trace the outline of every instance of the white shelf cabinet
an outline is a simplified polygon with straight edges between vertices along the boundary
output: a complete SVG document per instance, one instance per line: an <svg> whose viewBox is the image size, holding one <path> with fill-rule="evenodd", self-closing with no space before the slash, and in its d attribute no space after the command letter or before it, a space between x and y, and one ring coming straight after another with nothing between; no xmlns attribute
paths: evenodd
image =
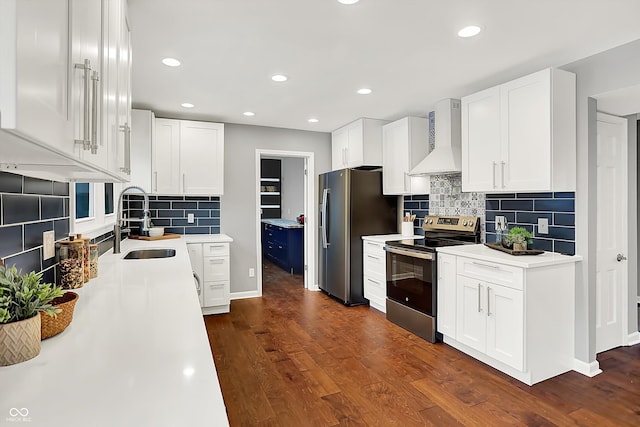
<svg viewBox="0 0 640 427"><path fill-rule="evenodd" d="M488 192L562 191L575 191L576 171L576 99L575 74L566 71L550 68L462 98L462 190Z"/></svg>
<svg viewBox="0 0 640 427"><path fill-rule="evenodd" d="M156 132L152 145L153 193L164 194L209 195L222 195L224 180L224 125L219 123L166 119L156 119Z"/></svg>
<svg viewBox="0 0 640 427"><path fill-rule="evenodd" d="M424 159L428 153L428 119L416 117L406 117L383 126L382 132L383 195L394 195L429 194L430 188L430 180L428 176L417 176L413 177L408 175L411 169Z"/></svg>
<svg viewBox="0 0 640 427"><path fill-rule="evenodd" d="M444 342L529 385L574 369L574 306L575 266L574 262L525 268L487 260L486 256L476 258L443 253L438 251L438 331L444 335Z"/></svg>
<svg viewBox="0 0 640 427"><path fill-rule="evenodd" d="M226 313L230 312L230 266L229 243L225 242L206 242L204 243L190 243L187 245L193 270L196 277L196 288L202 309L203 315Z"/></svg>
<svg viewBox="0 0 640 427"><path fill-rule="evenodd" d="M336 170L364 166L382 166L382 125L386 123L385 121L366 118L361 118L343 127L332 132L332 170Z"/></svg>

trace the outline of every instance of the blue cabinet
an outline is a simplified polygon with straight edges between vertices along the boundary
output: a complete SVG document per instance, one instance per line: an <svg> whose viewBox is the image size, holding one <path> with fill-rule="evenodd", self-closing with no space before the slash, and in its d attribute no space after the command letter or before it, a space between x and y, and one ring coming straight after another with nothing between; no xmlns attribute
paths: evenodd
<svg viewBox="0 0 640 427"><path fill-rule="evenodd" d="M283 269L293 274L302 274L304 267L304 227L292 227L280 226L264 222L262 224L262 255Z"/></svg>

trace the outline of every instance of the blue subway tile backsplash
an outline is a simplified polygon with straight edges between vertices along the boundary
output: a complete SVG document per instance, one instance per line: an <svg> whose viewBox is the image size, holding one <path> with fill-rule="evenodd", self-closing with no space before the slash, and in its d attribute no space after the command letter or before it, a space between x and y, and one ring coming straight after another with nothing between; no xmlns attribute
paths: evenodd
<svg viewBox="0 0 640 427"><path fill-rule="evenodd" d="M25 273L32 271L43 273L43 280L50 282L55 281L57 264L55 257L43 261L43 249L42 232L54 230L56 241L66 238L69 231L69 184L65 183L33 178L6 172L0 172L0 259L8 266L15 265Z"/></svg>
<svg viewBox="0 0 640 427"><path fill-rule="evenodd" d="M558 192L554 193L544 192L543 193L491 194L486 194L486 241L490 242L495 241L495 215L501 215L506 216L509 228L516 226L521 226L532 232L534 236L532 248L572 255L575 255L575 192ZM547 218L549 225L549 234L540 234L538 230L538 218Z"/></svg>
<svg viewBox="0 0 640 427"><path fill-rule="evenodd" d="M216 196L176 196L150 195L149 202L151 220L155 226L165 227L165 233L186 234L220 234L220 198ZM142 217L142 196L137 195L125 195L123 209L131 217ZM194 214L194 223L188 223L188 214Z"/></svg>

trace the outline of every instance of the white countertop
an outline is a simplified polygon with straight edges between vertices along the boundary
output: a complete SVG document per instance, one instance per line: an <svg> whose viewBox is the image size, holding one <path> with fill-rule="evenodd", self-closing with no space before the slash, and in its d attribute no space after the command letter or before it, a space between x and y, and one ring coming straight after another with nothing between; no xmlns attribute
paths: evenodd
<svg viewBox="0 0 640 427"><path fill-rule="evenodd" d="M437 252L466 257L518 267L527 268L533 268L582 261L582 257L578 255L571 256L550 252L538 255L523 255L515 256L489 248L482 244L466 245L442 247L437 248Z"/></svg>
<svg viewBox="0 0 640 427"><path fill-rule="evenodd" d="M11 408L27 408L31 426L120 426L228 426L228 420L193 279L185 242L193 236L185 238L157 241L124 240L120 254L105 253L99 260L99 276L75 291L80 297L76 305L72 323L63 333L42 342L41 353L35 358L17 365L0 368L0 425L12 425L16 421L7 421ZM145 260L122 260L131 248L176 248L176 257Z"/></svg>
<svg viewBox="0 0 640 427"><path fill-rule="evenodd" d="M282 219L262 219L261 221L264 223L276 226L283 228L303 228L304 226L303 224L299 224L298 222L294 220Z"/></svg>
<svg viewBox="0 0 640 427"><path fill-rule="evenodd" d="M191 235L183 235L182 238L188 243L230 243L234 240L229 236L225 234L193 234Z"/></svg>
<svg viewBox="0 0 640 427"><path fill-rule="evenodd" d="M405 236L401 234L388 234L386 235L376 235L362 236L362 240L366 240L380 243L384 243L388 241L404 240L419 239L424 239L424 236L419 235Z"/></svg>

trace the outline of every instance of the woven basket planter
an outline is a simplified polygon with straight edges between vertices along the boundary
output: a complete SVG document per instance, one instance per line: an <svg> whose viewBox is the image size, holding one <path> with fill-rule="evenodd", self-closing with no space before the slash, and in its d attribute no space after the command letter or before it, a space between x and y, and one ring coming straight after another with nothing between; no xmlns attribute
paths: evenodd
<svg viewBox="0 0 640 427"><path fill-rule="evenodd" d="M40 353L41 329L40 315L37 314L31 318L15 322L4 324L0 324L0 366L6 366L20 363L33 358Z"/></svg>
<svg viewBox="0 0 640 427"><path fill-rule="evenodd" d="M67 291L63 296L53 299L51 305L62 310L54 317L41 312L40 314L41 320L41 340L57 335L66 329L72 320L75 305L79 297L78 293Z"/></svg>

